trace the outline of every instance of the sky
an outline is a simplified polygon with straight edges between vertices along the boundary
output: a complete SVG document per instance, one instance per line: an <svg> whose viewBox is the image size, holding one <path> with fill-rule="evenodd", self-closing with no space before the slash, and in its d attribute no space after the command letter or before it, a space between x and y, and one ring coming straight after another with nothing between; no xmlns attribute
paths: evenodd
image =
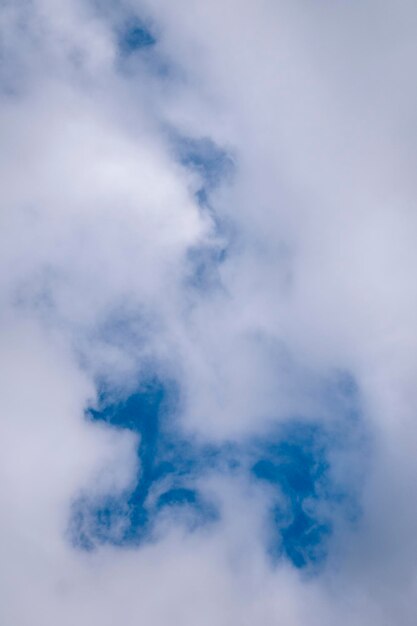
<svg viewBox="0 0 417 626"><path fill-rule="evenodd" d="M416 118L417 6L410 0L209 0L3 0L0 5L0 365L1 369L0 472L0 622L2 626L167 626L415 626L417 593L417 305Z"/></svg>

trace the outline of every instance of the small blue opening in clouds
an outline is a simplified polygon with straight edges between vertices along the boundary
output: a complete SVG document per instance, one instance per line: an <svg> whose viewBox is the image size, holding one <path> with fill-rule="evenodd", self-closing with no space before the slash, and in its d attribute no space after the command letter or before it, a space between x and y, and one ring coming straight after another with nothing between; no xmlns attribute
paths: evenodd
<svg viewBox="0 0 417 626"><path fill-rule="evenodd" d="M220 279L218 271L219 266L226 260L231 239L231 225L224 217L214 210L211 200L213 192L220 186L231 178L235 168L234 156L223 147L206 137L195 138L180 135L170 129L168 135L173 149L174 157L186 168L197 175L196 179L199 186L195 192L195 198L201 208L210 219L212 226L212 243L190 249L188 255L189 280L187 282L188 286L199 289L200 293L220 286Z"/></svg>
<svg viewBox="0 0 417 626"><path fill-rule="evenodd" d="M131 20L130 22L126 23L119 33L119 47L122 54L128 55L144 49L150 48L156 44L156 38L148 27L143 23L138 20Z"/></svg>
<svg viewBox="0 0 417 626"><path fill-rule="evenodd" d="M317 563L326 556L326 539L331 533L331 520L324 520L315 511L320 503L333 497L328 478L328 463L326 457L325 434L319 427L299 422L284 429L279 435L278 441L261 446L262 458L253 465L252 472L257 479L276 486L285 499L285 505L279 504L271 508L270 517L273 538L270 542L270 551L276 557L284 554L297 567L303 567L311 563Z"/></svg>
<svg viewBox="0 0 417 626"><path fill-rule="evenodd" d="M223 148L218 145L208 138L198 138L182 137L178 135L174 137L174 146L179 159L182 164L200 175L203 185L199 192L202 201L207 201L207 193L222 182L226 177L230 176L234 168L234 162L232 156Z"/></svg>

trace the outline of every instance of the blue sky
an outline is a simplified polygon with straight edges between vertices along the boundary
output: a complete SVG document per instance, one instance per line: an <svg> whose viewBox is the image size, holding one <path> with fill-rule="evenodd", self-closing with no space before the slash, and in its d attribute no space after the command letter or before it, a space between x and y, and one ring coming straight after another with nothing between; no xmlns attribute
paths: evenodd
<svg viewBox="0 0 417 626"><path fill-rule="evenodd" d="M141 435L137 451L140 466L136 480L131 489L115 497L105 497L98 502L85 493L74 505L69 530L74 545L81 549L92 550L107 543L123 546L139 546L154 539L153 532L159 516L171 511L173 522L186 523L189 532L197 532L201 525L221 524L221 509L214 500L210 501L200 486L201 479L212 474L270 486L270 501L263 512L267 525L263 539L263 547L273 564L287 558L295 567L313 572L326 559L329 541L333 531L334 512L343 517L346 523L354 525L360 515L360 501L357 486L349 484L349 479L339 482L332 477L328 449L347 449L352 445L342 439L360 417L356 386L344 373L328 384L323 401L330 403L346 422L338 435L323 425L319 418L309 422L295 415L278 425L272 425L264 435L207 443L184 433L181 428L181 391L173 381L163 382L152 376L143 382L135 393L117 400L103 390L100 395L98 408L87 408L86 419L105 423L113 428L130 430Z"/></svg>
<svg viewBox="0 0 417 626"><path fill-rule="evenodd" d="M92 0L8 0L0 7L0 166L2 173L0 265L2 399L0 485L2 491L0 617L1 626L101 626L178 623L184 626L273 626L415 626L417 563L415 475L417 337L416 312L415 112L416 8L407 0L397 2L213 1L122 0L98 3Z"/></svg>

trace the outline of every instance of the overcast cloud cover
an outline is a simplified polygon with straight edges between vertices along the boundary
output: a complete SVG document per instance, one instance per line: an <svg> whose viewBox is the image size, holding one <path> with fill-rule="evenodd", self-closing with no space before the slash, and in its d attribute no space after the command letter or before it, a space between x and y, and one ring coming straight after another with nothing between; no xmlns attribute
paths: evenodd
<svg viewBox="0 0 417 626"><path fill-rule="evenodd" d="M1 349L0 528L0 622L2 626L180 625L185 626L415 626L417 617L417 305L416 118L417 5L410 0L207 0L4 0L0 4L0 169L1 173L0 318Z"/></svg>

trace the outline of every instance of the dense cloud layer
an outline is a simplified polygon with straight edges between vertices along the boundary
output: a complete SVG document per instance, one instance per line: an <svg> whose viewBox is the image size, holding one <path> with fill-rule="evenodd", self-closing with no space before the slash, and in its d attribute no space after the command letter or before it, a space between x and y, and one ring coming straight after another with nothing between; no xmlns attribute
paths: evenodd
<svg viewBox="0 0 417 626"><path fill-rule="evenodd" d="M3 2L0 11L0 160L2 173L0 271L2 398L0 481L3 503L0 520L1 565L0 622L6 626L181 624L187 625L414 626L417 588L416 493L417 334L415 141L416 89L412 78L417 55L417 11L412 1L312 2L308 0L247 2L40 0Z"/></svg>

